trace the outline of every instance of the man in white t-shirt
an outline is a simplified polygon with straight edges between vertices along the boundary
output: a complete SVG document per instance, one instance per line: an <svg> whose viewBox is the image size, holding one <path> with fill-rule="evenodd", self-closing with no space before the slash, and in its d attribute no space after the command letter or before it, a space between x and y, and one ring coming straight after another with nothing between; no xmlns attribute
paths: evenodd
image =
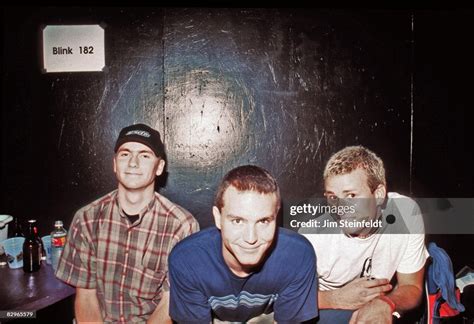
<svg viewBox="0 0 474 324"><path fill-rule="evenodd" d="M424 242L424 229L422 217L419 207L412 199L395 193L386 193L385 169L382 161L376 154L361 146L347 147L336 153L329 160L324 171L324 195L335 214L325 214L317 218L318 232L313 229L301 228L299 232L308 238L316 251L319 282L318 303L320 314L319 323L391 323L393 317L416 307L422 299L424 276L424 265L428 255ZM396 274L396 285L389 284Z"/></svg>

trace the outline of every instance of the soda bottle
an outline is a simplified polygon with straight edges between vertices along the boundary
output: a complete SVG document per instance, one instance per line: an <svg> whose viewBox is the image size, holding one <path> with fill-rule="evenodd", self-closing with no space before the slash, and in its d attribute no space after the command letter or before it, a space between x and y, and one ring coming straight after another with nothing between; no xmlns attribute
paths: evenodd
<svg viewBox="0 0 474 324"><path fill-rule="evenodd" d="M60 257L64 248L66 241L67 235L67 231L64 229L62 220L59 220L54 223L55 228L51 235L51 262L55 271L57 269Z"/></svg>
<svg viewBox="0 0 474 324"><path fill-rule="evenodd" d="M38 230L36 226L36 220L28 220L28 231L23 246L23 270L28 273L35 272L39 270L41 266L42 246L38 237Z"/></svg>

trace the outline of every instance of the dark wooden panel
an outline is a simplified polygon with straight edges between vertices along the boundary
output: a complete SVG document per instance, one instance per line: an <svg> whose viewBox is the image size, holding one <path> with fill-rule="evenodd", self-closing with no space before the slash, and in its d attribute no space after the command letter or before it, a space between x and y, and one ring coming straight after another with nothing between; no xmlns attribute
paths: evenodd
<svg viewBox="0 0 474 324"><path fill-rule="evenodd" d="M331 154L345 145L364 144L378 152L386 159L389 172L406 176L390 178L392 184L399 189L407 190L409 181L410 127L410 15L406 13L373 12L365 13L276 9L176 9L165 11L164 47L166 136L170 160L170 186L165 189L177 194L185 187L187 205L197 214L202 224L207 225L211 220L209 208L216 185L227 170L242 163L255 163L267 168L279 178L284 199L304 198L321 191L321 176L325 161Z"/></svg>
<svg viewBox="0 0 474 324"><path fill-rule="evenodd" d="M117 187L112 169L113 146L120 128L135 122L145 122L163 131L163 124L162 19L162 9L78 8L8 9L5 25L6 42L9 47L5 59L5 74L3 122L2 163L2 177L3 189L7 194L2 196L3 211L24 218L39 218L40 232L45 233L52 230L55 219L63 219L67 225L79 207ZM106 67L105 72L87 72L42 74L40 70L41 64L41 26L49 24L78 24L83 23L105 25Z"/></svg>
<svg viewBox="0 0 474 324"><path fill-rule="evenodd" d="M409 190L410 124L411 25L409 12L318 10L314 9L86 8L10 8L6 10L5 41L9 49L5 54L4 94L2 156L3 211L25 218L41 218L41 232L51 231L53 219L61 218L68 224L77 208L114 188L115 182L111 167L113 143L121 127L132 122L146 122L163 132L168 151L168 176L161 189L163 193L195 214L203 228L211 224L210 209L217 183L230 168L247 162L268 168L279 179L284 200L303 198L320 192L322 168L330 154L348 144L364 144L379 153L386 160L391 188L401 191ZM40 74L40 25L56 24L102 23L106 25L106 72Z"/></svg>

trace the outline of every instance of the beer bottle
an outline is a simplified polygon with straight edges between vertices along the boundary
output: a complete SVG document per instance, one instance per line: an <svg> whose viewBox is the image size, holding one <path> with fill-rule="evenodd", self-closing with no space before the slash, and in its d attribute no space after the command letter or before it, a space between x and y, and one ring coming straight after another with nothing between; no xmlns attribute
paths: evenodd
<svg viewBox="0 0 474 324"><path fill-rule="evenodd" d="M23 270L28 273L35 272L39 270L41 265L42 249L42 244L40 244L38 236L38 230L36 226L36 220L28 220L28 229L23 246Z"/></svg>

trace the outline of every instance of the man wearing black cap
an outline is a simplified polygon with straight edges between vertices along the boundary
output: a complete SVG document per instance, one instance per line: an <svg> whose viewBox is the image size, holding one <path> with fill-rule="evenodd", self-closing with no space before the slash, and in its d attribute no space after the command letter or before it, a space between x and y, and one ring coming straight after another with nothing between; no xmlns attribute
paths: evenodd
<svg viewBox="0 0 474 324"><path fill-rule="evenodd" d="M176 243L199 229L198 223L189 212L154 191L155 178L161 175L165 167L164 148L159 132L144 124L135 124L122 129L116 142L113 166L118 182L118 189L82 208L77 212L71 224L68 239L56 273L57 277L76 287L75 314L76 320L90 322L144 322L171 323L168 313L169 285L168 280L168 255Z"/></svg>

